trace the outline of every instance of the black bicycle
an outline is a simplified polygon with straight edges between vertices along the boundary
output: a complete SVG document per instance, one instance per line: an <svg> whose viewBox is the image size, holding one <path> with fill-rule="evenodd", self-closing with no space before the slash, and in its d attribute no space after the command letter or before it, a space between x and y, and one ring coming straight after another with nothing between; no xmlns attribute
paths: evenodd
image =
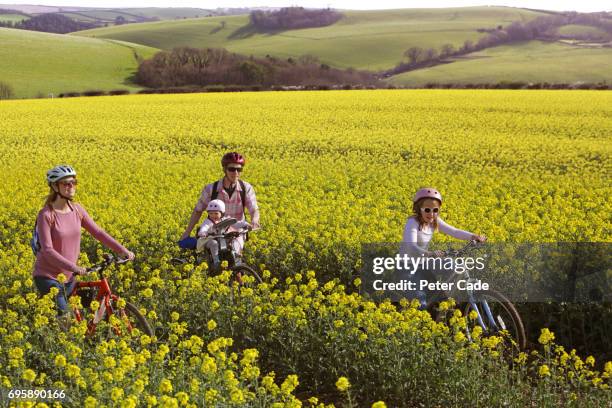
<svg viewBox="0 0 612 408"><path fill-rule="evenodd" d="M230 231L230 228L238 221L234 218L228 218L221 221L213 227L211 233L204 238L199 238L199 240L215 240L218 246L219 252L219 262L227 261L227 267L232 273L230 284L231 286L235 281L240 287L249 285L249 276L256 285L263 282L260 276L254 268L243 262L241 255L234 250L233 241L240 236L244 236L251 231L250 227ZM196 265L206 262L214 273L219 271L212 267L214 264L212 255L205 245L199 245L202 250L192 249L186 249L189 253L187 257L176 257L171 259L170 262L175 265L179 265L192 262Z"/></svg>

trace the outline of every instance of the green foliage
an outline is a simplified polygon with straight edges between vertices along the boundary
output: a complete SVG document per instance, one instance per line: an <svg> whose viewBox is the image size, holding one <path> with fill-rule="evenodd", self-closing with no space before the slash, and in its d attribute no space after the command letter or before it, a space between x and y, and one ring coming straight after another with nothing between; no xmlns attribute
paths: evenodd
<svg viewBox="0 0 612 408"><path fill-rule="evenodd" d="M14 92L12 87L7 83L0 81L0 99L10 99L14 97Z"/></svg>

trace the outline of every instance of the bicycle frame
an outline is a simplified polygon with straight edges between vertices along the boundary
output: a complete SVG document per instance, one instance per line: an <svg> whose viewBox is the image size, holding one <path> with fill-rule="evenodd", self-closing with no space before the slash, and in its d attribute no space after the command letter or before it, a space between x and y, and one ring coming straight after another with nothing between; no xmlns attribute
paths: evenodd
<svg viewBox="0 0 612 408"><path fill-rule="evenodd" d="M240 255L235 252L232 244L234 239L235 239L240 235L245 235L249 231L246 229L236 231L224 232L209 235L206 237L217 241L219 248L219 256L220 260L227 260L229 269L242 264L242 259ZM206 248L203 253L198 252L194 249L187 249L185 250L195 255L196 264L206 261L210 266L211 260L210 252ZM186 260L178 258L172 258L177 261L186 262Z"/></svg>
<svg viewBox="0 0 612 408"><path fill-rule="evenodd" d="M100 275L100 280L94 281L77 282L70 296L76 295L79 288L98 288L97 294L95 299L100 305L93 316L95 317L88 322L87 335L91 336L95 331L97 326L104 318L109 319L115 312L111 301L117 302L119 297L113 294L107 279L103 272L113 262L113 258L107 258L105 262L90 269L90 271L97 271ZM81 321L85 319L77 307L74 312L77 321ZM113 330L119 336L122 334L118 327L114 327ZM127 323L128 329L131 332L133 328L128 319ZM116 262L117 263L123 263L124 261Z"/></svg>
<svg viewBox="0 0 612 408"><path fill-rule="evenodd" d="M494 317L486 299L477 299L474 293L473 289L466 289L468 298L468 302L473 310L477 312L477 321L485 333L489 331L487 325L484 321L479 305L481 306L485 316L487 318L489 326L495 331L499 331L500 329ZM477 243L471 240L468 244L456 251L453 251L448 255L456 257L467 251L476 247ZM449 283L458 280L459 275L453 274L447 282ZM466 269L464 276L467 282L473 281ZM430 303L440 300L439 298L431 300ZM502 331L507 328L502 327Z"/></svg>

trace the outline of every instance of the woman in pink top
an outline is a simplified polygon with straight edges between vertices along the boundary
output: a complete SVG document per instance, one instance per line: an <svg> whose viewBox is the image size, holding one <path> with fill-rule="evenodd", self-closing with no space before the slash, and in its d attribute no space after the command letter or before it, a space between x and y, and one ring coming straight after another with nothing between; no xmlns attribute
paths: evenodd
<svg viewBox="0 0 612 408"><path fill-rule="evenodd" d="M75 170L69 166L63 165L55 167L47 172L47 179L50 189L45 205L39 212L37 220L37 228L40 244L40 249L37 254L33 272L33 276L36 287L41 295L48 294L53 286L60 289L56 299L60 314L69 312L67 297L73 289L76 282L74 275L86 273L86 268L76 265L80 252L81 228L85 228L96 239L115 252L131 260L135 255L116 241L96 224L82 206L73 202L77 183ZM65 275L65 284L58 282L59 274Z"/></svg>

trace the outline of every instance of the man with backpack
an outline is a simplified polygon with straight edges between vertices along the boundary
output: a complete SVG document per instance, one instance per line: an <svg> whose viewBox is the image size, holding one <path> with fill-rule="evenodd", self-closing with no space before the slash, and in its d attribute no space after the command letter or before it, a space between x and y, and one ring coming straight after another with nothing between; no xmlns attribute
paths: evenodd
<svg viewBox="0 0 612 408"><path fill-rule="evenodd" d="M205 186L193 211L188 226L182 236L179 245L184 248L195 248L198 239L189 236L193 229L199 221L209 202L216 199L222 200L225 205L225 216L235 218L239 221L245 221L245 207L250 214L251 224L253 229L259 228L259 212L254 189L250 184L240 179L240 175L245 164L245 158L240 154L236 152L230 152L223 156L221 162L224 173L223 178ZM237 237L242 248L244 242L243 237Z"/></svg>

